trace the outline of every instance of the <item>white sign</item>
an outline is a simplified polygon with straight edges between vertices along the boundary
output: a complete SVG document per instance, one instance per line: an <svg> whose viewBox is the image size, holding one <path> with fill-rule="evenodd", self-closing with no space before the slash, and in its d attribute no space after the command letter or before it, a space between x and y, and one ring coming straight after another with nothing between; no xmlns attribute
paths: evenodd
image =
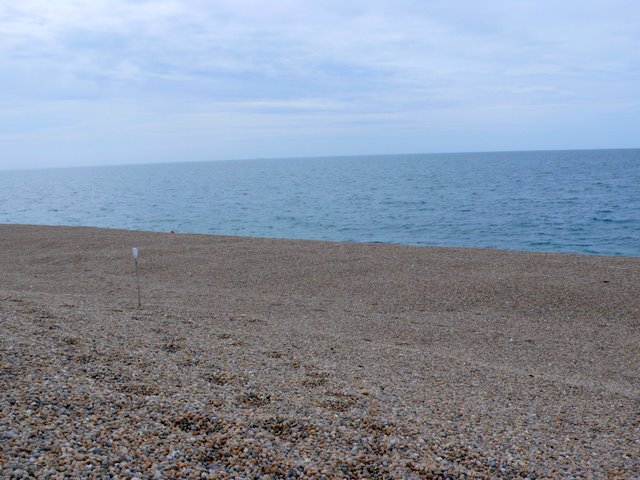
<svg viewBox="0 0 640 480"><path fill-rule="evenodd" d="M134 258L138 258L139 252L138 248L133 248L132 250L132 254Z"/></svg>

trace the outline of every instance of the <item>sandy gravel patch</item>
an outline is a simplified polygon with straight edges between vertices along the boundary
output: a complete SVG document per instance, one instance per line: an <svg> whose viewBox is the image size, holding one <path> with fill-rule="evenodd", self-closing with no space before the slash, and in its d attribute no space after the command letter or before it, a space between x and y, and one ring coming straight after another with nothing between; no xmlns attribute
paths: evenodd
<svg viewBox="0 0 640 480"><path fill-rule="evenodd" d="M136 232L98 229L2 225L0 233L0 476L7 478L507 478L640 478L640 259L499 251L333 243ZM137 307L131 250L141 248L142 309Z"/></svg>

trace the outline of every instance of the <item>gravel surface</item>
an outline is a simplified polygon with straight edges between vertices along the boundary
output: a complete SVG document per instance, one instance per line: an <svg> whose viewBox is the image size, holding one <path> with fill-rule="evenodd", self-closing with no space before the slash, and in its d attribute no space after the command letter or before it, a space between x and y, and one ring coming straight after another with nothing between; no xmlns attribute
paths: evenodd
<svg viewBox="0 0 640 480"><path fill-rule="evenodd" d="M279 240L74 228L0 225L0 478L332 478L640 478L640 258L631 258ZM140 247L142 307L138 309L131 247Z"/></svg>

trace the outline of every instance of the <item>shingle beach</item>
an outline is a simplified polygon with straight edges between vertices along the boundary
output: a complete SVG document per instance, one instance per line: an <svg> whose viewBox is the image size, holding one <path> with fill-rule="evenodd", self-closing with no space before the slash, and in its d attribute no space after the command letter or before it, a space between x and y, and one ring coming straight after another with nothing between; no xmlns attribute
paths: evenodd
<svg viewBox="0 0 640 480"><path fill-rule="evenodd" d="M80 228L0 225L0 478L214 478L376 478L640 478L640 258L612 257L245 238ZM131 247L139 247L142 307L138 309Z"/></svg>

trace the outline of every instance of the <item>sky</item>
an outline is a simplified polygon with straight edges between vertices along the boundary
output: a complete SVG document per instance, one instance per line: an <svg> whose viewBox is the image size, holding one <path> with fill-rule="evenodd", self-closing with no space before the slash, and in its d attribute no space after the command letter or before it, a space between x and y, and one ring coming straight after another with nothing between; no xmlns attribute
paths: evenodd
<svg viewBox="0 0 640 480"><path fill-rule="evenodd" d="M0 169L259 158L376 154L640 147L640 2L633 0L223 0L0 0Z"/></svg>

